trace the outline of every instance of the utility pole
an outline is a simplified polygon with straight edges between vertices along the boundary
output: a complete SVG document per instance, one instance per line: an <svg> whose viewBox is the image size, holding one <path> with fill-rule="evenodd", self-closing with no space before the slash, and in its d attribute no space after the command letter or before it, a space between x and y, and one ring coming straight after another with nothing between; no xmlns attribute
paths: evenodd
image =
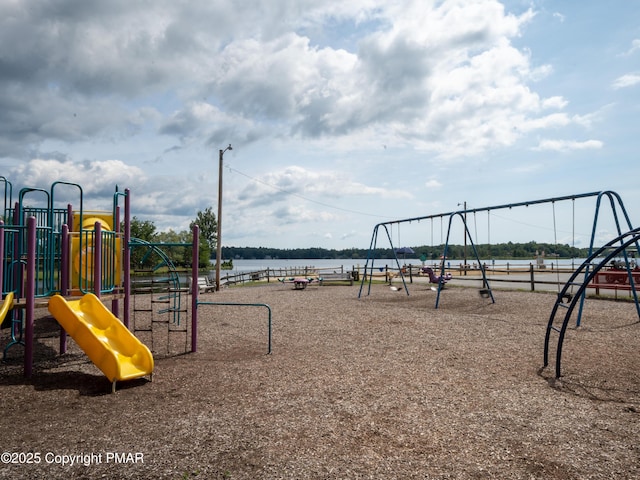
<svg viewBox="0 0 640 480"><path fill-rule="evenodd" d="M229 146L223 150L219 149L219 171L218 180L219 178L218 187L218 213L217 224L216 259L216 291L220 291L220 273L222 260L221 249L222 246L221 241L222 208L223 176L223 155L228 150L233 150L230 143Z"/></svg>

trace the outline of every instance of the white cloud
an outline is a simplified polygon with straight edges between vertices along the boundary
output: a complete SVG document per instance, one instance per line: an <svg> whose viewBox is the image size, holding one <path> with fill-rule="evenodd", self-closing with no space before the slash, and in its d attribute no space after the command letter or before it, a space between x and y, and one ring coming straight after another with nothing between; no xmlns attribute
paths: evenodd
<svg viewBox="0 0 640 480"><path fill-rule="evenodd" d="M542 108L547 109L563 109L568 105L568 101L564 98L560 96L555 96L543 100L541 103Z"/></svg>
<svg viewBox="0 0 640 480"><path fill-rule="evenodd" d="M345 240L349 238L353 238L358 236L359 234L360 233L354 230L351 230L351 231L344 233L340 236L341 241L342 240Z"/></svg>
<svg viewBox="0 0 640 480"><path fill-rule="evenodd" d="M132 201L132 215L153 221L160 231L169 229L184 230L195 217L198 210L203 210L213 203L213 195L205 196L202 189L194 188L198 181L177 176L167 177L147 175L140 167L128 165L119 160L93 161L76 162L69 159L35 159L13 168L7 176L14 185L40 188L49 191L53 182L63 182L81 186L84 209L112 210L113 206L113 198L117 185L119 193L129 188ZM80 206L80 190L73 186L61 184L55 188L55 202L71 203L77 210ZM122 198L118 204L123 205Z"/></svg>
<svg viewBox="0 0 640 480"><path fill-rule="evenodd" d="M562 23L564 23L565 19L566 19L565 15L562 14L558 12L554 12L553 15L553 17L557 19Z"/></svg>
<svg viewBox="0 0 640 480"><path fill-rule="evenodd" d="M640 74L634 73L630 73L617 78L612 84L613 89L618 89L630 87L637 85L640 81Z"/></svg>
<svg viewBox="0 0 640 480"><path fill-rule="evenodd" d="M429 189L437 189L442 187L442 183L436 179L435 178L431 178L426 181L425 186Z"/></svg>
<svg viewBox="0 0 640 480"><path fill-rule="evenodd" d="M341 173L334 171L322 171L306 169L300 166L290 166L283 169L265 174L248 185L238 194L237 199L245 205L263 205L299 199L303 199L313 203L341 208L342 199L350 197L364 197L373 196L381 198L411 198L407 191L370 186L351 180Z"/></svg>
<svg viewBox="0 0 640 480"><path fill-rule="evenodd" d="M539 163L529 163L527 164L522 164L517 166L510 170L512 172L518 174L531 174L540 171L543 167L543 165Z"/></svg>
<svg viewBox="0 0 640 480"><path fill-rule="evenodd" d="M577 150L589 150L602 148L604 144L598 140L588 140L583 142L566 140L541 140L535 150L545 151L549 151L567 152Z"/></svg>
<svg viewBox="0 0 640 480"><path fill-rule="evenodd" d="M13 169L10 174L18 184L32 186L49 186L55 181L62 181L77 184L92 197L96 197L107 194L114 194L115 185L121 185L123 190L125 186L145 180L145 174L140 168L128 165L119 160L95 161L74 162L70 160L44 159L35 159Z"/></svg>
<svg viewBox="0 0 640 480"><path fill-rule="evenodd" d="M524 132L530 132L538 130L543 130L567 126L570 122L570 119L566 113L554 113L541 117L530 119L523 119L517 127Z"/></svg>
<svg viewBox="0 0 640 480"><path fill-rule="evenodd" d="M630 49L622 54L620 55L623 56L628 56L633 54L637 51L640 50L640 39L634 39L632 42Z"/></svg>
<svg viewBox="0 0 640 480"><path fill-rule="evenodd" d="M19 140L37 144L49 137L69 142L136 133L147 124L157 126L161 134L176 136L185 147L198 143L223 143L232 137L249 141L284 135L305 138L364 136L392 144L407 144L448 157L479 153L493 146L511 146L520 136L512 127L523 119L535 120L540 108L565 108L555 97L546 100L530 90L526 81L548 74L549 68L530 65L529 52L515 49L511 42L535 16L531 8L518 16L505 12L504 6L496 0L431 4L418 1L397 3L366 0L358 2L301 2L293 9L278 1L241 6L224 2L193 1L187 10L174 2L157 1L150 10L125 2L116 2L111 8L46 11L0 7L0 12L18 21L0 23L4 46L24 37L18 49L5 56L9 70L34 70L13 96L28 96L30 92L46 92L40 104L62 103L58 108L46 108L50 117L31 111L35 121ZM313 44L302 32L329 19L371 27L362 31L354 51ZM146 98L161 99L160 106L143 105L132 110L131 103L144 102ZM72 120L60 121L59 112L67 110L69 119L81 113L76 126ZM35 28L40 34L25 37L17 32ZM14 112L8 108L3 114L15 124ZM212 29L210 19L226 18ZM94 119L90 112L101 112Z"/></svg>

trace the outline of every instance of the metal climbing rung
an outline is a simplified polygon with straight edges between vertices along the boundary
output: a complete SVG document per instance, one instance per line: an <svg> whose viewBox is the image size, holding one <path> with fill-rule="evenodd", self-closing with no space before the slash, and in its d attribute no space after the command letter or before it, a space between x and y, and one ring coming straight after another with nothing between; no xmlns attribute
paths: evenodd
<svg viewBox="0 0 640 480"><path fill-rule="evenodd" d="M169 334L174 333L187 333L188 331L187 329L183 328L179 329L171 328L168 332Z"/></svg>

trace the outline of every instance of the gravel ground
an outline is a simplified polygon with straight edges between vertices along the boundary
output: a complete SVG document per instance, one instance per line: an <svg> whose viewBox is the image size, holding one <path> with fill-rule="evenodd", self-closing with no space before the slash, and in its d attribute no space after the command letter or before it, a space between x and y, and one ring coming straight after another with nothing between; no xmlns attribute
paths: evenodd
<svg viewBox="0 0 640 480"><path fill-rule="evenodd" d="M21 348L11 349L8 361L0 366L0 427L3 456L1 478L334 479L611 479L640 478L640 365L638 316L632 303L588 299L581 327L568 330L563 353L563 378L555 380L553 368L541 369L546 326L555 298L553 294L495 290L495 305L470 288L450 287L442 292L439 310L433 309L435 292L421 284L410 284L410 296L383 285L373 285L371 295L357 299L358 286L327 286L293 290L290 285L274 284L256 287L234 288L202 296L207 301L269 304L273 312L273 353L267 356L267 317L265 309L228 306L201 306L198 352L172 356L158 355L152 383L144 379L119 385L117 393L110 395L110 384L71 341L68 354L56 356L58 330L54 320L44 315L37 323L36 365L31 380L22 379ZM0 345L7 345L8 330L1 330Z"/></svg>

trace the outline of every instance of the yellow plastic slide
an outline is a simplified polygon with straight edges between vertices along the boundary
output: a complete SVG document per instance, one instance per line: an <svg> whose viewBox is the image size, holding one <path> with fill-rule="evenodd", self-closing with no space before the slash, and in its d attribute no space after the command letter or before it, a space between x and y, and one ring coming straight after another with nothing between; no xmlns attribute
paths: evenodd
<svg viewBox="0 0 640 480"><path fill-rule="evenodd" d="M13 292L9 292L5 297L5 298L0 308L0 324L2 324L5 318L9 311L13 308L14 294Z"/></svg>
<svg viewBox="0 0 640 480"><path fill-rule="evenodd" d="M154 366L154 359L149 349L135 337L113 313L94 295L89 293L78 300L66 301L61 295L56 295L50 298L48 308L52 315L83 350L91 360L105 375L113 385L114 390L116 381L129 380L152 374Z"/></svg>

